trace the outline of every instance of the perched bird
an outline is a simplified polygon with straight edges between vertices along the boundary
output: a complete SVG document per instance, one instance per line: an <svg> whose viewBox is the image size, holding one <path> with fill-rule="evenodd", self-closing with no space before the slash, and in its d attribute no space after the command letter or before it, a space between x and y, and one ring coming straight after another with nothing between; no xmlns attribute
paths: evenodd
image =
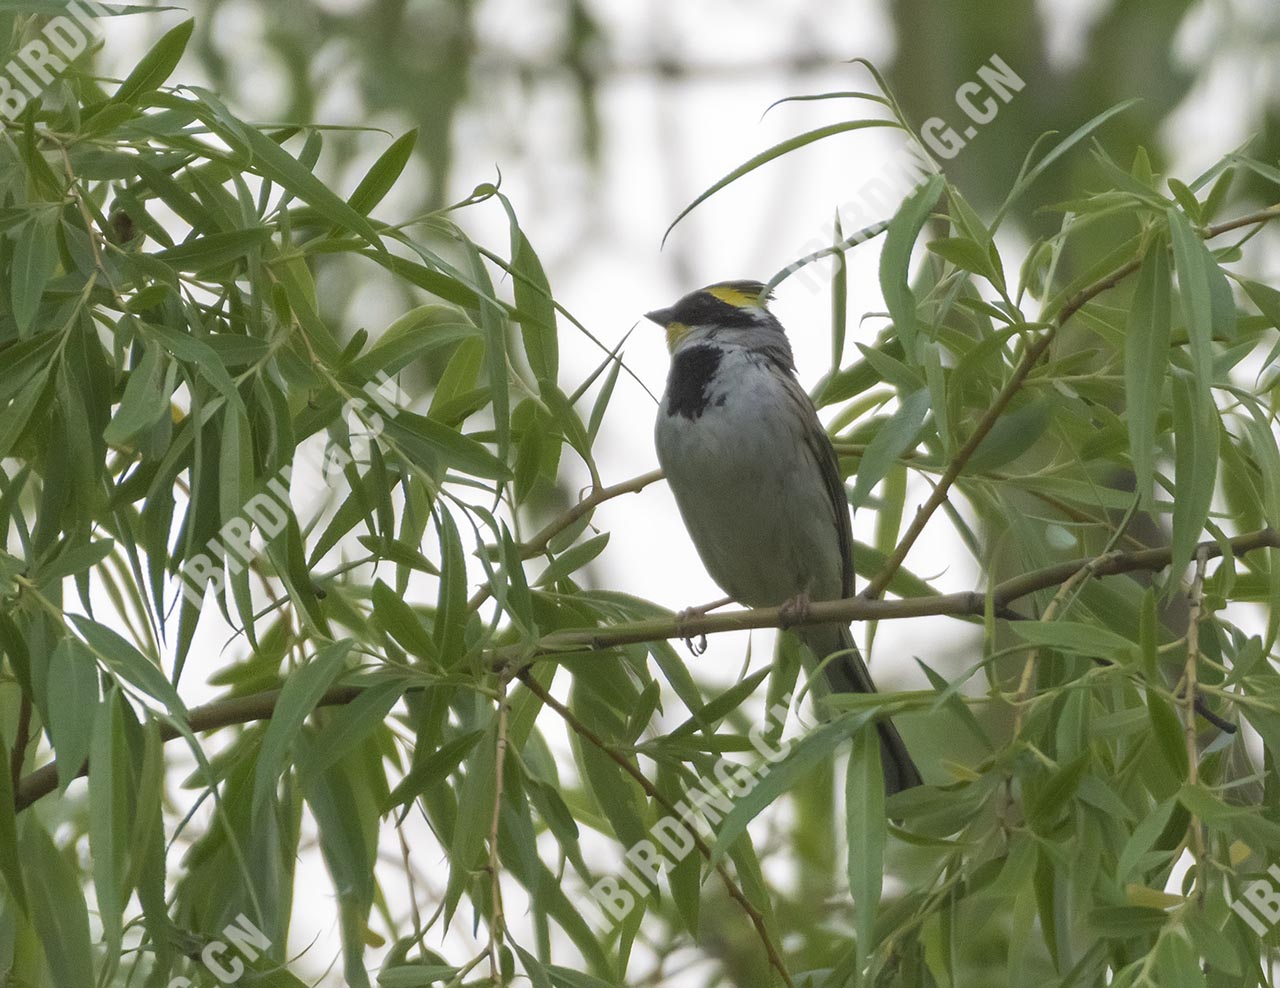
<svg viewBox="0 0 1280 988"><path fill-rule="evenodd" d="M811 600L835 600L854 593L851 521L836 454L809 397L797 380L792 351L782 326L765 306L763 283L727 280L687 294L670 307L646 313L646 318L665 328L672 362L655 429L657 454L689 534L709 574L730 597L747 607L787 606L801 614ZM876 692L847 624L795 627L794 631L818 662L833 656L821 669L831 690L838 692ZM877 723L887 794L921 784L919 773L893 723L884 718Z"/></svg>

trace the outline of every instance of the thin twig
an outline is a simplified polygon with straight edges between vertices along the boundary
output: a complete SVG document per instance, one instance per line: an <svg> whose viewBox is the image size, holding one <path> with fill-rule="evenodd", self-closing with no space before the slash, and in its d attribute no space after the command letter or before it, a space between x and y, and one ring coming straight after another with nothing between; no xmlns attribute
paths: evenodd
<svg viewBox="0 0 1280 988"><path fill-rule="evenodd" d="M1280 202L1258 211L1205 227L1201 232L1204 239L1211 239L1224 233L1233 231L1244 227L1266 222L1280 216Z"/></svg>
<svg viewBox="0 0 1280 988"><path fill-rule="evenodd" d="M918 509L910 525L880 571L863 592L864 597L872 600L881 596L937 509L945 502L955 481L988 435L1065 323L1088 302L1117 284L1140 267L1142 257L1135 257L1081 290L1065 302L1051 324L1027 350L1008 381L986 411L968 440L951 461L925 503ZM1206 239L1243 227L1266 222L1280 215L1280 204L1260 211L1204 228L1200 233Z"/></svg>
<svg viewBox="0 0 1280 988"><path fill-rule="evenodd" d="M196 734L234 725L271 719L282 690L274 689L241 697L213 702L191 710L187 725L191 733ZM56 761L47 764L24 777L16 788L15 800L16 810L20 811L56 788L58 776ZM365 691L361 686L345 685L331 688L324 693L317 706L343 705L352 702ZM163 743L174 740L182 736L171 724L161 723L158 729ZM87 759L76 774L81 777L89 772Z"/></svg>
<svg viewBox="0 0 1280 988"><path fill-rule="evenodd" d="M600 504L624 494L635 493L662 479L664 473L660 470L654 470L608 487L592 489L590 493L550 522L542 530L518 547L519 555L522 560L538 556L545 552L550 541L557 535L591 512ZM492 595L491 587L486 583L468 600L468 609L473 611Z"/></svg>
<svg viewBox="0 0 1280 988"><path fill-rule="evenodd" d="M11 755L10 768L12 783L15 788L19 785L23 765L25 760L26 750L30 740L30 726L32 710L32 701L28 692L23 689L20 702L14 745Z"/></svg>
<svg viewBox="0 0 1280 988"><path fill-rule="evenodd" d="M1040 652L1038 646L1029 652L1013 702L1014 712L1013 737L1020 735L1027 702L1030 698L1033 688L1033 682ZM1095 574L1098 563L1106 556L1095 558L1082 566L1060 586L1041 617L1040 622L1050 622L1054 620L1060 607L1070 593L1087 578Z"/></svg>
<svg viewBox="0 0 1280 988"><path fill-rule="evenodd" d="M553 697L526 668L521 668L516 674L527 687L546 705L555 711L575 733L600 750L623 769L645 792L648 796L674 817L681 817L680 811L647 778L639 769L581 722L568 708ZM748 916L762 942L770 963L788 987L792 988L793 982L766 927L762 914L746 897L722 861L714 866L728 893L741 907ZM710 862L713 858L712 849L693 827L688 831L700 854Z"/></svg>
<svg viewBox="0 0 1280 988"><path fill-rule="evenodd" d="M731 611L678 621L668 618L656 618L599 628L575 629L550 633L536 642L502 647L491 652L491 660L499 664L533 658L543 654L604 650L621 645L729 631L813 625L914 618L923 616L982 617L989 598L998 617L1010 618L1009 605L1023 596L1060 585L1092 562L1094 575L1100 577L1140 571L1158 571L1170 565L1173 550L1166 547L1129 552L1115 552L1097 559L1085 558L1054 565L1003 581L991 591L976 590L890 600L870 600L860 597L812 603L807 612L799 617L781 607ZM1262 548L1280 548L1280 533L1270 527L1227 541L1234 556ZM1210 560L1222 556L1222 544L1207 541L1201 545Z"/></svg>
<svg viewBox="0 0 1280 988"><path fill-rule="evenodd" d="M572 651L600 651L620 645L731 631L804 625L911 618L924 616L983 617L989 593L978 590L957 593L895 600L848 599L813 603L803 616L784 615L779 607L721 613L678 622L673 618L631 622L604 628L554 632L530 644L494 649L485 656L493 670L500 670L509 664ZM194 734L227 726L271 718L280 690L269 691L215 702L193 709L187 725ZM1063 583L1091 561L1082 559L1049 567L1006 580L990 592L997 616L1008 617L1008 604L1024 596ZM1115 552L1096 561L1093 572L1098 577L1141 571L1158 571L1170 565L1172 552L1168 547L1125 553ZM57 769L54 761L25 776L17 785L15 804L19 812L57 787ZM1270 527L1227 541L1235 557L1262 548L1280 548L1280 533ZM339 705L351 702L364 691L360 686L347 685L330 688L316 705ZM1222 556L1222 544L1206 541L1197 548L1210 560ZM173 727L161 724L161 736L166 742L179 736ZM77 774L87 773L87 761Z"/></svg>

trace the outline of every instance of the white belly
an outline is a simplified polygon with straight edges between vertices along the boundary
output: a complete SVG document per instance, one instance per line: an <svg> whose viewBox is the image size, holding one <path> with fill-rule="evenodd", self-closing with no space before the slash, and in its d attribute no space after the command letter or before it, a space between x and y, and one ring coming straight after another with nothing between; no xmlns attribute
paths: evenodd
<svg viewBox="0 0 1280 988"><path fill-rule="evenodd" d="M783 391L772 371L734 350L726 353L719 371L735 382L732 391L717 391L700 416L668 415L665 399L655 428L658 456L691 537L711 577L733 598L746 606L775 606L805 591L816 601L840 597L842 565L835 512L818 464L804 439L804 423L796 414L794 400Z"/></svg>

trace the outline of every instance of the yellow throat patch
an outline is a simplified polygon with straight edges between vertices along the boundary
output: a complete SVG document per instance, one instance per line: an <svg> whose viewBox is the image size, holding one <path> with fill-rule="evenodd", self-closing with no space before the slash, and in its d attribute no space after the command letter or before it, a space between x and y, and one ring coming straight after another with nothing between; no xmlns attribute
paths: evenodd
<svg viewBox="0 0 1280 988"><path fill-rule="evenodd" d="M667 344L670 351L673 351L679 343L690 331L690 327L683 323L677 322L673 322L666 325L665 329Z"/></svg>

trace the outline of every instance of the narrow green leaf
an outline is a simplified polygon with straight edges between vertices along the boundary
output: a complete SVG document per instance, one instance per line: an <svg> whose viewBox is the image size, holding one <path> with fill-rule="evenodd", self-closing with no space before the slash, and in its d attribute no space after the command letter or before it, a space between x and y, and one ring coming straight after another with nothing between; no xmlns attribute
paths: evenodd
<svg viewBox="0 0 1280 988"><path fill-rule="evenodd" d="M468 615L466 605L467 591L466 558L456 524L447 508L439 504L435 512L437 533L441 546L441 574L433 636L441 663L446 669L457 666L465 653L464 638Z"/></svg>
<svg viewBox="0 0 1280 988"><path fill-rule="evenodd" d="M285 769L289 752L306 719L327 690L346 668L346 659L352 647L351 640L343 640L325 645L306 663L289 675L282 689L259 750L254 786L253 807L255 816L266 809L274 797L278 778Z"/></svg>
<svg viewBox="0 0 1280 988"><path fill-rule="evenodd" d="M470 273L478 289L477 309L478 323L483 332L485 341L484 354L487 380L481 393L483 398L476 408L492 405L498 460L505 464L508 460L511 427L509 330L505 312L494 300L494 291L480 250L468 239L462 238L461 242L470 265Z"/></svg>
<svg viewBox="0 0 1280 988"><path fill-rule="evenodd" d="M32 874L41 877L28 888L32 917L39 940L43 947L53 985L90 988L96 983L87 909L80 877L43 828L36 814L27 813L19 834L18 852Z"/></svg>
<svg viewBox="0 0 1280 988"><path fill-rule="evenodd" d="M961 237L950 237L928 241L927 249L960 269L977 275L994 283L998 281L987 249L972 239Z"/></svg>
<svg viewBox="0 0 1280 988"><path fill-rule="evenodd" d="M609 369L607 373L592 407L587 426L588 443L594 444L611 401L616 383L623 365L622 360L612 355L606 360L609 364ZM4 450L0 447L0 456Z"/></svg>
<svg viewBox="0 0 1280 988"><path fill-rule="evenodd" d="M1142 859L1152 848L1163 831L1177 801L1176 797L1170 797L1157 805L1139 822L1126 842L1118 858L1115 875L1117 884L1122 887L1132 879L1140 878L1144 874L1137 870Z"/></svg>
<svg viewBox="0 0 1280 988"><path fill-rule="evenodd" d="M1180 779L1185 779L1188 771L1188 759L1182 723L1178 715L1167 700L1160 694L1151 689L1147 691L1147 709L1152 728L1152 734L1157 746L1173 773Z"/></svg>
<svg viewBox="0 0 1280 988"><path fill-rule="evenodd" d="M382 810L389 811L416 798L429 788L443 781L453 772L485 733L481 730L475 730L452 739L433 751L412 768L390 793Z"/></svg>
<svg viewBox="0 0 1280 988"><path fill-rule="evenodd" d="M1188 811L1214 828L1225 832L1255 849L1273 848L1280 844L1280 824L1266 815L1266 809L1260 805L1230 805L1203 785L1183 784L1178 793L1178 799Z"/></svg>
<svg viewBox="0 0 1280 988"><path fill-rule="evenodd" d="M223 534L222 543L226 553L232 594L241 624L251 648L258 648L254 625L254 608L249 579L248 557L253 553L248 543L249 521L241 512L254 491L253 433L245 410L241 406L227 405L221 418L222 429L218 463L218 507L223 533L230 532L227 525L238 525L245 536L238 539L232 534Z"/></svg>
<svg viewBox="0 0 1280 988"><path fill-rule="evenodd" d="M603 532L559 554L536 580L537 586L548 586L568 577L595 559L607 546L609 539L609 532Z"/></svg>
<svg viewBox="0 0 1280 988"><path fill-rule="evenodd" d="M1242 279L1241 283L1247 296L1272 328L1280 328L1280 291L1268 285L1252 280ZM1274 351L1271 356L1275 357Z"/></svg>
<svg viewBox="0 0 1280 988"><path fill-rule="evenodd" d="M334 764L350 754L384 723L388 714L406 690L408 683L401 678L368 686L355 700L334 710L328 722L315 738L308 750L307 761L300 766L302 773L309 775L327 771Z"/></svg>
<svg viewBox="0 0 1280 988"><path fill-rule="evenodd" d="M99 704L99 693L97 665L91 652L75 638L67 637L60 641L50 657L47 673L48 730L57 760L59 788L63 791L76 778L90 753L94 720Z"/></svg>
<svg viewBox="0 0 1280 988"><path fill-rule="evenodd" d="M1033 166L1024 169L1015 182L1013 187L999 209L990 229L993 235L997 227L1012 206L1027 190L1045 170L1109 119L1139 103L1141 99L1131 98L1113 106L1095 116L1075 130L1061 141Z"/></svg>
<svg viewBox="0 0 1280 988"><path fill-rule="evenodd" d="M1044 621L1014 621L1009 626L1018 636L1039 646L1046 646L1073 653L1127 659L1135 651L1133 642L1101 626L1066 620Z"/></svg>
<svg viewBox="0 0 1280 988"><path fill-rule="evenodd" d="M833 255L833 264L831 298L832 312L832 350L831 373L838 371L842 364L847 330L848 308L848 263L843 251L836 249ZM834 217L834 237L837 248L843 238L843 230L838 209Z"/></svg>
<svg viewBox="0 0 1280 988"><path fill-rule="evenodd" d="M855 99L869 101L887 106L891 105L890 101L881 95L860 91L834 91L825 93L790 96L776 100L767 107L762 117L777 107L785 104L797 102L822 101L840 99Z"/></svg>
<svg viewBox="0 0 1280 988"><path fill-rule="evenodd" d="M57 212L45 209L41 211L17 231L11 274L11 304L19 335L25 337L38 311L46 284L59 263L56 236Z"/></svg>
<svg viewBox="0 0 1280 988"><path fill-rule="evenodd" d="M497 718L493 717L490 721L478 746L468 761L466 773L458 795L457 816L459 823L455 830L449 855L450 867L444 898L444 916L447 925L471 879L471 872L479 863L489 831L488 822L491 818L496 790L495 767L495 752L497 737Z"/></svg>
<svg viewBox="0 0 1280 988"><path fill-rule="evenodd" d="M1048 400L1036 399L1000 417L971 457L965 469L968 474L979 474L995 470L1015 460L1033 446L1049 426L1054 405Z"/></svg>
<svg viewBox="0 0 1280 988"><path fill-rule="evenodd" d="M1179 281L1179 293L1189 339L1189 353L1198 388L1207 394L1214 381L1212 342L1216 331L1229 340L1235 335L1235 309L1229 286L1215 258L1181 212L1171 207L1167 211L1175 265Z"/></svg>
<svg viewBox="0 0 1280 988"><path fill-rule="evenodd" d="M71 619L97 657L116 675L163 705L170 715L183 725L187 719L187 710L178 693L157 665L151 661L115 631L85 617L72 614Z"/></svg>
<svg viewBox="0 0 1280 988"><path fill-rule="evenodd" d="M253 127L236 127L223 117L206 93L199 94L203 105L213 112L205 111L206 121L214 132L241 154L249 158L253 170L309 204L328 221L360 236L380 253L384 251L379 235L368 219L327 187L310 169L264 133Z"/></svg>
<svg viewBox="0 0 1280 988"><path fill-rule="evenodd" d="M815 729L790 748L785 757L771 766L769 772L745 795L739 798L721 824L712 853L711 866L719 863L732 845L745 831L748 825L760 812L807 775L814 765L832 754L839 745L871 719L875 711L856 711L841 715Z"/></svg>
<svg viewBox="0 0 1280 988"><path fill-rule="evenodd" d="M1205 988L1207 983L1202 968L1202 961L1188 939L1184 930L1175 929L1167 935L1160 937L1155 949L1155 963L1151 969L1152 982L1166 988Z"/></svg>
<svg viewBox="0 0 1280 988"><path fill-rule="evenodd" d="M384 968L379 974L377 980L378 988L428 988L433 985L446 985L458 981L459 969L451 965L433 964L402 964Z"/></svg>
<svg viewBox="0 0 1280 988"><path fill-rule="evenodd" d="M848 879L854 902L855 927L859 956L868 957L875 948L874 932L882 889L886 832L885 792L878 731L873 723L867 723L853 735L845 785L846 837L848 849Z"/></svg>
<svg viewBox="0 0 1280 988"><path fill-rule="evenodd" d="M201 378L208 380L228 402L238 405L243 404L238 390L224 363L211 346L189 334L161 324L147 323L139 325L143 335L157 340L171 356L182 362L196 365Z"/></svg>
<svg viewBox="0 0 1280 988"><path fill-rule="evenodd" d="M785 140L754 156L719 180L698 196L678 214L664 233L663 244L676 225L698 205L714 194L738 179L772 160L812 143L837 134L874 127L899 127L896 121L869 119L842 122L815 129Z"/></svg>
<svg viewBox="0 0 1280 988"><path fill-rule="evenodd" d="M85 545L81 545L60 553L50 561L48 566L39 570L37 575L40 582L45 583L71 576L82 575L95 567L110 554L116 543L110 539L102 539Z"/></svg>
<svg viewBox="0 0 1280 988"><path fill-rule="evenodd" d="M1185 184L1173 177L1168 177L1166 181L1169 189L1187 217L1197 224L1203 223L1201 205L1192 192Z"/></svg>
<svg viewBox="0 0 1280 988"><path fill-rule="evenodd" d="M583 742L575 744L575 753L586 790L607 821L622 848L630 848L648 837L643 793L633 779L615 761L593 744ZM586 677L575 680L570 697L570 709L595 735L609 741L621 738L623 731L623 724L586 685ZM628 757L634 765L634 755ZM712 779L710 785L718 785Z"/></svg>
<svg viewBox="0 0 1280 988"><path fill-rule="evenodd" d="M123 912L127 895L125 868L131 801L120 692L112 686L93 722L93 756L89 768L89 838L94 886L110 970L118 964L121 949Z"/></svg>
<svg viewBox="0 0 1280 988"><path fill-rule="evenodd" d="M394 375L417 358L437 348L480 336L480 331L464 312L452 305L433 303L411 309L398 318L385 329L371 348L351 363L350 372L355 380L372 381L379 371L388 375Z"/></svg>
<svg viewBox="0 0 1280 988"><path fill-rule="evenodd" d="M348 200L349 205L359 213L367 216L382 200L399 178L411 158L418 134L416 127L393 141L364 176Z"/></svg>
<svg viewBox="0 0 1280 988"><path fill-rule="evenodd" d="M762 680L772 672L768 666L749 675L722 692L708 703L694 707L689 718L668 732L666 740L671 741L691 736L697 730L712 735L722 720L738 709L747 698L753 695Z"/></svg>
<svg viewBox="0 0 1280 988"><path fill-rule="evenodd" d="M526 356L540 387L546 383L555 384L558 376L558 346L556 313L549 284L541 262L524 232L520 227L514 210L507 197L499 195L509 217L514 297Z"/></svg>
<svg viewBox="0 0 1280 988"><path fill-rule="evenodd" d="M945 178L940 174L936 174L907 197L889 224L880 258L879 277L882 292L897 333L902 338L905 351L914 355L919 331L916 300L910 285L910 259L917 239L945 186Z"/></svg>
<svg viewBox="0 0 1280 988"><path fill-rule="evenodd" d="M139 62L117 89L112 99L114 103L137 104L143 96L157 89L167 80L179 63L194 28L194 19L188 19L166 32Z"/></svg>
<svg viewBox="0 0 1280 988"><path fill-rule="evenodd" d="M371 600L377 620L394 639L411 654L420 659L437 663L439 656L435 644L419 616L408 603L381 580L376 580L371 592Z"/></svg>
<svg viewBox="0 0 1280 988"><path fill-rule="evenodd" d="M178 245L152 253L149 258L180 271L198 273L222 267L231 262L255 255L260 248L271 240L275 232L266 226L246 229L213 233L192 238Z"/></svg>
<svg viewBox="0 0 1280 988"><path fill-rule="evenodd" d="M885 476L901 455L915 446L930 406L931 397L928 389L922 388L903 397L893 416L881 425L864 452L859 464L851 500L855 510L865 504L873 489Z"/></svg>
<svg viewBox="0 0 1280 988"><path fill-rule="evenodd" d="M1172 523L1172 553L1171 572L1176 575L1182 572L1192 559L1196 544L1200 541L1209 516L1216 482L1220 431L1217 410L1206 381L1175 368L1172 376L1173 394L1173 418L1175 441L1175 480L1177 496L1174 500ZM1178 585L1176 579L1169 582L1171 591Z"/></svg>
<svg viewBox="0 0 1280 988"><path fill-rule="evenodd" d="M531 988L552 988L552 984L547 970L537 958L526 950L513 942L530 982Z"/></svg>
<svg viewBox="0 0 1280 988"><path fill-rule="evenodd" d="M616 988L613 984L590 975L571 969L555 965L547 965L546 970L550 977L555 988Z"/></svg>
<svg viewBox="0 0 1280 988"><path fill-rule="evenodd" d="M914 657L917 664L925 674L934 690L939 696L944 698L941 709L946 709L962 723L987 751L993 750L992 740L967 704L958 693L952 691L950 682L918 657Z"/></svg>
<svg viewBox="0 0 1280 988"><path fill-rule="evenodd" d="M1090 754L1086 751L1056 770L1027 803L1027 819L1038 831L1049 832L1055 824L1058 813L1066 804L1075 798L1081 780L1090 765Z"/></svg>
<svg viewBox="0 0 1280 988"><path fill-rule="evenodd" d="M1136 485L1144 510L1151 510L1153 492L1156 427L1164 382L1168 367L1171 324L1171 284L1166 250L1162 241L1157 240L1148 249L1142 263L1125 330L1125 396L1131 458L1136 476Z"/></svg>
<svg viewBox="0 0 1280 988"><path fill-rule="evenodd" d="M369 988L370 983L364 963L368 936L368 913L374 897L374 872L377 832L376 790L367 777L354 771L348 762L342 760L325 772L306 775L307 787L303 793L318 826L320 847L338 903L345 984L352 988ZM302 730L296 734L299 765L311 760L309 732Z"/></svg>
<svg viewBox="0 0 1280 988"><path fill-rule="evenodd" d="M145 927L154 947L156 963L164 968L171 954L172 923L166 907L165 895L166 845L163 819L164 807L164 756L159 724L151 719L143 727L142 751L138 766L136 794L130 809L132 820L129 855L130 871L128 885L136 887Z"/></svg>
<svg viewBox="0 0 1280 988"><path fill-rule="evenodd" d="M9 406L0 422L0 459L7 458L26 429L38 407L47 403L45 396L48 379L47 372L42 370L36 378L30 380L27 386L20 391L15 399ZM56 334L45 334L51 337Z"/></svg>
<svg viewBox="0 0 1280 988"><path fill-rule="evenodd" d="M29 13L45 15L50 17L67 14L67 0L0 0L0 9L4 14ZM149 5L131 5L119 3L96 3L93 12L95 16L120 16L136 14L153 15L158 11L182 10L175 6Z"/></svg>
<svg viewBox="0 0 1280 988"><path fill-rule="evenodd" d="M157 343L144 346L141 361L130 370L120 406L104 432L104 439L108 444L121 445L129 442L140 433L154 425L157 420L170 413L170 397L164 387L166 367L165 352Z"/></svg>
<svg viewBox="0 0 1280 988"><path fill-rule="evenodd" d="M1153 588L1149 587L1144 591L1139 616L1139 635L1140 657L1143 674L1148 683L1159 684L1158 672L1159 620L1156 605L1156 596Z"/></svg>
<svg viewBox="0 0 1280 988"><path fill-rule="evenodd" d="M18 845L15 795L12 776L7 765L0 765L0 877L3 881L6 894L23 913L29 913L29 904Z"/></svg>
<svg viewBox="0 0 1280 988"><path fill-rule="evenodd" d="M495 480L504 480L510 478L510 471L503 462L480 443L432 418L407 411L401 411L395 419L386 423L387 434L404 448L414 462L432 474L435 468L434 459L438 457L448 466L476 477Z"/></svg>

